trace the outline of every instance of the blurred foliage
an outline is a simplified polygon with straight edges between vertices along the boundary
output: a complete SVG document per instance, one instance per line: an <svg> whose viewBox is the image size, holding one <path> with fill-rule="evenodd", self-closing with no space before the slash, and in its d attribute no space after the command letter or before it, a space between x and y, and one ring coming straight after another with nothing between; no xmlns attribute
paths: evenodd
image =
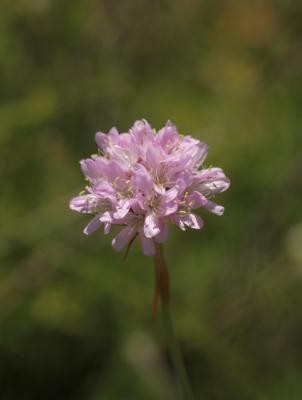
<svg viewBox="0 0 302 400"><path fill-rule="evenodd" d="M302 137L301 133L302 75L302 3L294 0L257 1L141 0L124 1L96 0L2 0L0 6L0 170L1 177L0 224L0 398L4 400L77 399L93 400L176 399L175 385L159 322L151 320L150 305L153 289L153 259L144 258L136 244L125 261L112 250L108 239L100 232L88 238L80 233L88 219L68 211L68 199L83 187L78 160L95 152L94 133L98 130L106 131L114 124L123 132L138 118L145 118L158 129L169 118L177 124L181 132L194 135L210 144L209 164L222 166L233 182L231 189L218 200L227 207L222 219L202 212L206 223L203 230L184 233L172 228L166 254L171 273L174 317L196 399L223 400L300 400L302 396L302 230L301 199Z"/></svg>

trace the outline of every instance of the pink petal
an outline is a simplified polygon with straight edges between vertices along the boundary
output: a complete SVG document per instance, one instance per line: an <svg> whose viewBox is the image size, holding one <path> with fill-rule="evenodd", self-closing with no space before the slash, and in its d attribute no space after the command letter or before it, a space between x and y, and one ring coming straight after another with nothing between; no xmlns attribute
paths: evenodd
<svg viewBox="0 0 302 400"><path fill-rule="evenodd" d="M218 215L222 215L224 212L224 207L217 204L212 201L207 199L204 195L198 192L194 191L190 195L188 199L189 201L193 202L192 208L204 207L207 210L214 214Z"/></svg>
<svg viewBox="0 0 302 400"><path fill-rule="evenodd" d="M103 223L111 223L113 222L112 213L112 212L107 211L103 213L100 217L100 221Z"/></svg>
<svg viewBox="0 0 302 400"><path fill-rule="evenodd" d="M122 229L113 240L112 243L113 248L117 251L121 251L131 240L134 236L137 231L136 227L132 225L129 225Z"/></svg>
<svg viewBox="0 0 302 400"><path fill-rule="evenodd" d="M148 167L149 168L155 171L156 170L158 169L160 163L158 150L157 152L155 148L155 147L151 145L150 144L146 152L146 160Z"/></svg>
<svg viewBox="0 0 302 400"><path fill-rule="evenodd" d="M162 243L167 240L168 236L168 225L165 223L161 223L160 226L160 233L156 236L155 237L156 242L161 243Z"/></svg>
<svg viewBox="0 0 302 400"><path fill-rule="evenodd" d="M108 234L110 231L111 227L111 223L107 222L105 223L104 224L104 234Z"/></svg>
<svg viewBox="0 0 302 400"><path fill-rule="evenodd" d="M123 199L119 201L116 207L116 211L114 214L114 218L121 219L125 217L128 213L130 209L130 203L129 199Z"/></svg>
<svg viewBox="0 0 302 400"><path fill-rule="evenodd" d="M176 212L178 208L178 201L176 200L179 193L179 188L178 186L174 186L174 187L168 190L162 197L158 213L161 216L167 216L172 214Z"/></svg>
<svg viewBox="0 0 302 400"><path fill-rule="evenodd" d="M158 219L154 214L152 211L148 211L145 218L144 229L144 233L147 238L151 238L157 235L160 231L159 226Z"/></svg>
<svg viewBox="0 0 302 400"><path fill-rule="evenodd" d="M208 201L206 197L204 195L197 191L193 191L188 197L188 202L192 203L192 208L198 208L204 206L207 202Z"/></svg>
<svg viewBox="0 0 302 400"><path fill-rule="evenodd" d="M179 216L180 215L174 214L172 217L172 219L176 225L178 225L181 230L185 231L186 229L185 225L182 220Z"/></svg>
<svg viewBox="0 0 302 400"><path fill-rule="evenodd" d="M105 150L108 144L108 137L105 133L101 132L97 132L95 135L95 140L97 144L101 149Z"/></svg>
<svg viewBox="0 0 302 400"><path fill-rule="evenodd" d="M171 202L162 206L161 206L159 214L161 216L167 216L172 214L176 212L178 208L178 205L176 201L172 201L174 202Z"/></svg>
<svg viewBox="0 0 302 400"><path fill-rule="evenodd" d="M131 184L134 189L136 192L141 191L145 193L150 191L153 187L153 183L152 178L149 172L143 165L139 164L138 164L133 167L133 173L131 179Z"/></svg>
<svg viewBox="0 0 302 400"><path fill-rule="evenodd" d="M121 163L114 159L109 159L107 165L107 178L112 182L113 182L117 179L123 178L125 175L125 171Z"/></svg>
<svg viewBox="0 0 302 400"><path fill-rule="evenodd" d="M142 214L142 213L144 210L144 197L142 196L138 196L135 198L130 199L130 204L132 211L136 214Z"/></svg>
<svg viewBox="0 0 302 400"><path fill-rule="evenodd" d="M211 182L204 182L202 185L202 187L201 192L206 195L220 193L225 191L228 189L230 185L230 181L226 178L223 178L225 179L215 180Z"/></svg>
<svg viewBox="0 0 302 400"><path fill-rule="evenodd" d="M100 226L101 225L100 216L98 215L91 220L85 228L83 232L85 233L83 234L89 235L96 231Z"/></svg>
<svg viewBox="0 0 302 400"><path fill-rule="evenodd" d="M116 193L112 185L107 182L100 182L94 186L93 191L97 196L103 199L107 200L111 202L111 204L115 204L116 200Z"/></svg>
<svg viewBox="0 0 302 400"><path fill-rule="evenodd" d="M166 150L164 151L170 151L169 145L173 143L178 139L178 135L177 130L175 126L171 121L167 121L166 125L158 132L156 139L159 144Z"/></svg>
<svg viewBox="0 0 302 400"><path fill-rule="evenodd" d="M144 255L149 256L153 256L155 253L155 248L154 244L153 239L147 238L142 234L140 234L140 241Z"/></svg>
<svg viewBox="0 0 302 400"><path fill-rule="evenodd" d="M107 159L103 159L105 158L98 156L100 157L98 157L94 159L95 163L100 175L106 175L107 165Z"/></svg>
<svg viewBox="0 0 302 400"><path fill-rule="evenodd" d="M182 218L183 223L193 229L200 229L202 228L204 224L202 219L197 215L191 213Z"/></svg>
<svg viewBox="0 0 302 400"><path fill-rule="evenodd" d="M212 213L220 216L223 215L224 211L224 207L212 201L208 200L207 200L206 204L204 205L204 209L205 208Z"/></svg>
<svg viewBox="0 0 302 400"><path fill-rule="evenodd" d="M154 187L154 189L158 194L163 195L165 194L166 190L164 186L163 185L155 184Z"/></svg>
<svg viewBox="0 0 302 400"><path fill-rule="evenodd" d="M97 132L95 135L95 140L98 146L105 151L106 151L112 140L114 141L115 140L118 138L119 134L116 128L114 127L107 133L109 134L106 134L102 132Z"/></svg>
<svg viewBox="0 0 302 400"><path fill-rule="evenodd" d="M200 142L198 145L196 152L194 156L194 162L196 166L200 166L205 160L207 156L209 147L206 143Z"/></svg>
<svg viewBox="0 0 302 400"><path fill-rule="evenodd" d="M180 186L176 185L170 189L169 190L165 192L164 199L165 202L169 202L176 199L179 193L180 188L178 187Z"/></svg>
<svg viewBox="0 0 302 400"><path fill-rule="evenodd" d="M115 139L119 138L119 133L116 127L113 127L109 130L108 135L111 138L115 138Z"/></svg>
<svg viewBox="0 0 302 400"><path fill-rule="evenodd" d="M132 134L137 144L138 145L142 145L146 138L151 139L153 135L153 132L151 127L147 121L143 119L144 120L137 120L134 124L132 128L130 130L131 136Z"/></svg>
<svg viewBox="0 0 302 400"><path fill-rule="evenodd" d="M201 189L199 190L205 195L218 193L226 191L230 185L230 181L225 175L221 168L213 167L214 168L204 169L198 173L198 179L200 182Z"/></svg>
<svg viewBox="0 0 302 400"><path fill-rule="evenodd" d="M95 196L88 194L87 195L77 196L71 199L69 205L70 209L81 213L91 213L93 212L95 207L91 202L91 200L95 200L96 198Z"/></svg>
<svg viewBox="0 0 302 400"><path fill-rule="evenodd" d="M80 161L81 168L85 176L91 180L94 180L100 177L101 173L100 169L98 165L94 160L90 159L86 159Z"/></svg>

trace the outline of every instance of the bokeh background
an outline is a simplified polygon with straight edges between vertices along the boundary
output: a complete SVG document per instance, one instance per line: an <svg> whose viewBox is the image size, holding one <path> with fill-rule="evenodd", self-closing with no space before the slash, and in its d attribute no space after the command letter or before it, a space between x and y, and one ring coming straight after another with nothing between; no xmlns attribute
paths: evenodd
<svg viewBox="0 0 302 400"><path fill-rule="evenodd" d="M81 233L88 219L68 210L68 199L84 187L78 160L95 152L94 133L99 130L106 131L114 125L124 132L139 118L145 118L158 129L170 118L182 133L189 133L209 143L210 151L207 163L223 167L232 182L231 190L218 197L227 210L222 218L200 211L206 223L202 231L180 232L175 226L165 248L171 276L174 319L196 400L300 400L302 396L302 219L301 211L302 123L302 2L293 0L259 1L139 0L123 1L101 0L2 0L0 4L0 259L0 398L4 400L77 400L176 400L175 383L160 321L151 319L150 307L153 290L153 259L142 256L137 243L125 260L111 249L110 240L99 232L88 238Z"/></svg>

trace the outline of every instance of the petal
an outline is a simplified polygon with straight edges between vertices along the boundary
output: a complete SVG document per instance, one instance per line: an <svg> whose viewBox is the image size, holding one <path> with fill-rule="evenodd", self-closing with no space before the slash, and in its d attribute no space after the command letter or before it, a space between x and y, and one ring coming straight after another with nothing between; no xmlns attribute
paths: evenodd
<svg viewBox="0 0 302 400"><path fill-rule="evenodd" d="M158 210L158 214L161 216L165 216L170 215L176 212L178 207L178 203L177 198L179 194L179 186L177 185L165 192L161 199L160 205Z"/></svg>
<svg viewBox="0 0 302 400"><path fill-rule="evenodd" d="M195 166L200 166L205 160L207 156L209 147L206 143L200 142L197 147L196 152L194 156L194 162Z"/></svg>
<svg viewBox="0 0 302 400"><path fill-rule="evenodd" d="M147 238L150 238L156 236L160 231L159 226L159 222L157 217L152 211L148 211L145 218L144 229L144 233Z"/></svg>
<svg viewBox="0 0 302 400"><path fill-rule="evenodd" d="M114 140L118 140L119 138L119 133L116 127L112 127L109 131L108 133L108 137L112 140L112 139Z"/></svg>
<svg viewBox="0 0 302 400"><path fill-rule="evenodd" d="M214 214L218 215L222 215L224 212L224 207L217 204L212 201L207 199L204 195L198 192L194 191L189 195L188 200L192 203L192 209L202 207Z"/></svg>
<svg viewBox="0 0 302 400"><path fill-rule="evenodd" d="M112 243L113 248L117 251L121 251L131 240L134 236L137 231L137 227L133 225L129 225L122 229L113 240Z"/></svg>
<svg viewBox="0 0 302 400"><path fill-rule="evenodd" d="M120 133L117 138L118 144L121 148L128 149L131 143L131 135L128 133Z"/></svg>
<svg viewBox="0 0 302 400"><path fill-rule="evenodd" d="M179 216L180 215L174 214L172 217L172 219L176 225L178 225L181 230L185 231L186 229L185 225L182 220Z"/></svg>
<svg viewBox="0 0 302 400"><path fill-rule="evenodd" d="M114 218L121 219L125 217L128 213L130 209L130 203L129 199L122 199L117 203L116 210L114 214Z"/></svg>
<svg viewBox="0 0 302 400"><path fill-rule="evenodd" d="M104 224L104 234L108 234L110 231L111 227L111 223L107 222L105 223Z"/></svg>
<svg viewBox="0 0 302 400"><path fill-rule="evenodd" d="M113 204L115 203L116 199L116 193L114 189L110 183L104 181L104 182L97 183L93 188L93 192L96 194L101 198L109 201Z"/></svg>
<svg viewBox="0 0 302 400"><path fill-rule="evenodd" d="M212 201L208 200L204 206L206 209L214 214L219 215L219 216L223 215L224 211L224 207Z"/></svg>
<svg viewBox="0 0 302 400"><path fill-rule="evenodd" d="M160 164L160 160L159 153L153 145L149 145L147 150L146 153L146 160L148 168L154 170L155 172L158 168Z"/></svg>
<svg viewBox="0 0 302 400"><path fill-rule="evenodd" d="M106 134L102 132L97 132L95 135L95 140L98 146L105 151L106 151L108 147L112 144L116 143L118 140L119 134L118 130L114 127L113 128L112 127L108 133L109 134Z"/></svg>
<svg viewBox="0 0 302 400"><path fill-rule="evenodd" d="M100 216L101 215L97 215L91 220L85 228L83 232L85 233L83 234L89 235L96 231L100 226L101 225Z"/></svg>
<svg viewBox="0 0 302 400"><path fill-rule="evenodd" d="M96 166L97 170L98 168L99 175L106 175L107 167L107 159L106 159L103 157L100 156L94 159Z"/></svg>
<svg viewBox="0 0 302 400"><path fill-rule="evenodd" d="M193 191L188 197L188 202L192 204L191 207L191 208L195 209L200 207L205 206L208 200L207 199L204 195L197 191Z"/></svg>
<svg viewBox="0 0 302 400"><path fill-rule="evenodd" d="M96 201L96 197L90 194L86 194L88 195L77 196L71 199L69 205L70 209L81 213L85 213L85 214L94 212L95 208Z"/></svg>
<svg viewBox="0 0 302 400"><path fill-rule="evenodd" d="M130 204L132 211L136 214L142 214L142 213L144 210L144 196L137 195L135 198L130 199Z"/></svg>
<svg viewBox="0 0 302 400"><path fill-rule="evenodd" d="M203 169L198 172L198 176L200 180L211 180L225 178L225 175L222 169L218 167L213 167L209 168Z"/></svg>
<svg viewBox="0 0 302 400"><path fill-rule="evenodd" d="M154 244L153 239L144 237L144 234L140 234L140 241L144 255L149 256L153 256L155 253L155 248Z"/></svg>
<svg viewBox="0 0 302 400"><path fill-rule="evenodd" d="M168 236L168 225L165 223L161 223L160 226L160 233L156 236L155 237L156 242L161 243L162 243L167 240Z"/></svg>
<svg viewBox="0 0 302 400"><path fill-rule="evenodd" d="M147 193L153 189L153 181L151 176L149 172L144 166L140 164L136 164L133 169L133 173L131 179L131 184L134 189L136 192L140 191L144 193Z"/></svg>
<svg viewBox="0 0 302 400"><path fill-rule="evenodd" d="M200 229L202 228L204 224L202 219L197 215L191 213L187 215L182 218L183 223L193 229Z"/></svg>
<svg viewBox="0 0 302 400"><path fill-rule="evenodd" d="M161 216L167 216L172 214L176 212L178 208L178 204L177 201L174 201L167 204L161 205L158 211L158 214Z"/></svg>
<svg viewBox="0 0 302 400"><path fill-rule="evenodd" d="M120 179L125 177L125 170L122 165L121 163L114 159L109 159L107 165L107 178L112 182L114 182L116 179Z"/></svg>
<svg viewBox="0 0 302 400"><path fill-rule="evenodd" d="M155 192L156 192L161 195L164 195L166 191L165 187L164 186L159 184L155 184L154 187Z"/></svg>
<svg viewBox="0 0 302 400"><path fill-rule="evenodd" d="M178 187L180 186L176 185L170 189L169 190L165 192L163 200L166 202L169 202L176 199L179 193L180 188Z"/></svg>
<svg viewBox="0 0 302 400"><path fill-rule="evenodd" d="M101 149L105 150L108 145L108 137L105 133L101 132L97 132L95 135L95 140L97 144Z"/></svg>
<svg viewBox="0 0 302 400"><path fill-rule="evenodd" d="M213 194L223 192L228 189L230 185L230 181L225 175L221 168L214 167L207 169L201 170L196 176L199 182L198 185L200 192L205 195Z"/></svg>
<svg viewBox="0 0 302 400"><path fill-rule="evenodd" d="M80 161L81 168L85 176L91 180L94 180L100 177L101 173L98 163L91 159L86 159Z"/></svg>
<svg viewBox="0 0 302 400"><path fill-rule="evenodd" d="M100 221L103 223L112 223L113 221L112 214L111 216L112 212L107 211L103 213L100 217Z"/></svg>
<svg viewBox="0 0 302 400"><path fill-rule="evenodd" d="M134 138L137 144L143 144L143 142L147 139L152 139L153 137L153 132L151 127L147 121L145 120L137 120L134 124L132 128L130 129L130 133Z"/></svg>
<svg viewBox="0 0 302 400"><path fill-rule="evenodd" d="M174 144L178 139L178 133L176 127L171 121L167 121L166 125L159 131L156 137L157 144L158 142L166 152L171 150L172 149Z"/></svg>
<svg viewBox="0 0 302 400"><path fill-rule="evenodd" d="M225 178L224 179L216 180L209 182L203 182L200 186L200 191L205 195L220 193L225 191L229 188L230 184L230 183L229 179Z"/></svg>

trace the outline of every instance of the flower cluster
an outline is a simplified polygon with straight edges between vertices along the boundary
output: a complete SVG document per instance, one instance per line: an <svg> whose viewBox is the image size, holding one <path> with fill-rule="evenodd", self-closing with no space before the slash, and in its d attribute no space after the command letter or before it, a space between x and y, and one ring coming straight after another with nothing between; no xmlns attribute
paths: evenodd
<svg viewBox="0 0 302 400"><path fill-rule="evenodd" d="M97 132L96 137L96 142L99 147L99 154L80 161L82 170L88 182L85 191L70 200L70 208L75 211L95 215L83 231L88 236L103 224L105 234L109 233L112 225L118 225L123 227L111 243L114 249L118 251L130 244L135 237L139 236L144 254L149 255L154 255L154 240L160 243L166 240L168 235L168 223L174 223L184 230L188 227L195 229L201 229L204 221L192 210L202 207L215 214L222 215L224 211L223 207L210 200L215 194L226 190L230 183L221 169L216 167L201 169L202 165L207 155L208 145L188 136L184 136L179 134L174 124L169 121L164 127L157 132L144 120L138 120L128 132L119 134L116 128L112 128L108 134Z"/></svg>

